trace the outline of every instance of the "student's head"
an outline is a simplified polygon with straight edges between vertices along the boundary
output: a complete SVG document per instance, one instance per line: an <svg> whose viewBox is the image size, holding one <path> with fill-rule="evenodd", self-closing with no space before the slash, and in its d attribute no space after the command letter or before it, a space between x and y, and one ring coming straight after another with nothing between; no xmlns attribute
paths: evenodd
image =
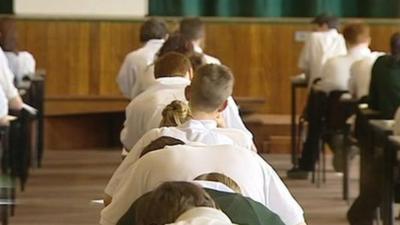
<svg viewBox="0 0 400 225"><path fill-rule="evenodd" d="M147 201L139 206L136 211L136 225L162 225L175 222L180 215L193 208L198 207L203 207L216 208L215 203L205 190L195 184L188 182L165 182L157 188L147 197Z"/></svg>
<svg viewBox="0 0 400 225"><path fill-rule="evenodd" d="M18 37L17 36L16 23L14 19L8 18L4 18L0 19L0 45L1 47L4 51L17 52L17 41Z"/></svg>
<svg viewBox="0 0 400 225"><path fill-rule="evenodd" d="M197 180L198 180L218 182L223 184L225 185L237 193L241 193L241 189L237 183L231 178L223 174L219 173L209 173L198 176L194 179Z"/></svg>
<svg viewBox="0 0 400 225"><path fill-rule="evenodd" d="M362 22L354 22L348 24L344 26L343 31L343 35L346 41L347 46L350 48L361 44L365 44L369 45L371 40L370 33L370 29L368 25L366 23Z"/></svg>
<svg viewBox="0 0 400 225"><path fill-rule="evenodd" d="M161 48L158 53L158 57L161 57L166 54L170 52L177 52L183 54L187 56L190 56L194 51L192 42L180 34L173 34L167 39Z"/></svg>
<svg viewBox="0 0 400 225"><path fill-rule="evenodd" d="M194 53L189 57L192 65L193 71L195 71L200 67L207 64L206 60L204 56L204 54L200 53L196 53L196 52Z"/></svg>
<svg viewBox="0 0 400 225"><path fill-rule="evenodd" d="M226 108L227 104L227 98L232 94L234 82L234 78L232 73L228 67L222 65L210 64L199 67L196 72L192 81L191 85L186 88L185 93L186 97L189 101L189 104L193 114L195 110L207 113L222 112Z"/></svg>
<svg viewBox="0 0 400 225"><path fill-rule="evenodd" d="M390 43L391 55L396 57L400 58L400 32L397 32L391 36Z"/></svg>
<svg viewBox="0 0 400 225"><path fill-rule="evenodd" d="M168 29L166 24L164 20L157 18L151 18L143 23L140 29L140 41L143 43L153 39L166 39L168 36Z"/></svg>
<svg viewBox="0 0 400 225"><path fill-rule="evenodd" d="M179 31L182 35L188 39L193 42L199 42L203 40L205 36L205 27L203 23L200 18L183 18L180 23L180 27Z"/></svg>
<svg viewBox="0 0 400 225"><path fill-rule="evenodd" d="M162 149L167 146L181 145L185 144L184 142L178 139L172 137L166 136L162 136L155 140L145 147L140 155L140 157L141 157L151 152Z"/></svg>
<svg viewBox="0 0 400 225"><path fill-rule="evenodd" d="M156 79L166 77L184 77L190 79L192 78L192 67L189 58L182 54L175 52L170 52L166 54L157 59L154 66L154 75Z"/></svg>
<svg viewBox="0 0 400 225"><path fill-rule="evenodd" d="M160 123L160 127L175 127L180 125L184 123L190 119L191 118L191 114L190 109L187 103L178 100L174 100L162 110L162 119Z"/></svg>
<svg viewBox="0 0 400 225"><path fill-rule="evenodd" d="M317 16L313 19L311 23L316 25L315 31L327 31L333 29L338 29L339 25L339 21L338 18L332 15L326 14L328 13L324 13Z"/></svg>

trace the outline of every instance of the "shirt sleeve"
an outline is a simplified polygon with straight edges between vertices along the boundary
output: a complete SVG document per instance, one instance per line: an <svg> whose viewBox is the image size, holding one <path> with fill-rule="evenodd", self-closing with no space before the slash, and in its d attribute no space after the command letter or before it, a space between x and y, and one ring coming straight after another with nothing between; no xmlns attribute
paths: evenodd
<svg viewBox="0 0 400 225"><path fill-rule="evenodd" d="M4 92L2 88L0 88L0 118L2 118L8 115L8 102Z"/></svg>
<svg viewBox="0 0 400 225"><path fill-rule="evenodd" d="M3 89L5 95L8 100L10 100L18 96L19 96L18 90L17 89L14 85L14 76L9 67L8 66L7 60L5 56L3 51L1 51L0 54L0 84Z"/></svg>
<svg viewBox="0 0 400 225"><path fill-rule="evenodd" d="M132 89L135 84L136 81L137 69L135 64L130 61L132 61L129 56L126 56L118 74L117 78L117 82L122 93L125 97L131 99L131 93Z"/></svg>
<svg viewBox="0 0 400 225"><path fill-rule="evenodd" d="M280 178L272 168L260 157L258 157L259 162L264 171L265 191L265 202L266 207L279 216L286 225L297 225L305 222L303 213L304 214L303 210L297 202L293 197L285 185Z"/></svg>

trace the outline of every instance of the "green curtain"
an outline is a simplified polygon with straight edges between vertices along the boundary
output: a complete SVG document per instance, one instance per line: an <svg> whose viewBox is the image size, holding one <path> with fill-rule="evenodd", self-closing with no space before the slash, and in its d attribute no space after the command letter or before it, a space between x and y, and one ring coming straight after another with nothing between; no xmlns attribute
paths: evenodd
<svg viewBox="0 0 400 225"><path fill-rule="evenodd" d="M396 17L400 16L400 0L149 0L149 11L150 15L163 16L215 16L238 17L312 17L320 13L325 12L344 17Z"/></svg>
<svg viewBox="0 0 400 225"><path fill-rule="evenodd" d="M13 14L13 0L0 0L0 14Z"/></svg>

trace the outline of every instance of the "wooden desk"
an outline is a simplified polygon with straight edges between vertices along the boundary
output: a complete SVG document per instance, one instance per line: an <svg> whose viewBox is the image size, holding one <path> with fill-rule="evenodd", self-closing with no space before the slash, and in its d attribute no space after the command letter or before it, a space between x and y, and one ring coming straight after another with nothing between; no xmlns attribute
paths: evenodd
<svg viewBox="0 0 400 225"><path fill-rule="evenodd" d="M388 137L393 134L394 122L393 120L370 120L369 123L372 134L371 145L373 155L371 159L378 160L381 162L370 162L372 166L372 164L379 165L379 167L373 167L378 170L382 169L382 176L374 178L376 182L382 181L382 186L380 191L382 195L381 198L382 220L384 225L393 225L394 223L393 202L394 204L394 167L395 157L392 155L398 150L392 151L396 148L391 147ZM381 173L377 173L378 176ZM370 173L369 176L373 176Z"/></svg>
<svg viewBox="0 0 400 225"><path fill-rule="evenodd" d="M234 99L239 107L239 108L241 115L246 115L251 114L257 112L257 109L265 105L266 103L266 99L262 97L245 97L237 96L239 97L234 97Z"/></svg>

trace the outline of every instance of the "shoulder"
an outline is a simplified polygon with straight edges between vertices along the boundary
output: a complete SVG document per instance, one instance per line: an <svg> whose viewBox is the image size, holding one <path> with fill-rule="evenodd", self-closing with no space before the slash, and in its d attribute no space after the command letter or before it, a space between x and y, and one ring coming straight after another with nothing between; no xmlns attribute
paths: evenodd
<svg viewBox="0 0 400 225"><path fill-rule="evenodd" d="M212 56L205 54L204 53L204 57L207 64L216 64L220 65L221 64L220 60Z"/></svg>

